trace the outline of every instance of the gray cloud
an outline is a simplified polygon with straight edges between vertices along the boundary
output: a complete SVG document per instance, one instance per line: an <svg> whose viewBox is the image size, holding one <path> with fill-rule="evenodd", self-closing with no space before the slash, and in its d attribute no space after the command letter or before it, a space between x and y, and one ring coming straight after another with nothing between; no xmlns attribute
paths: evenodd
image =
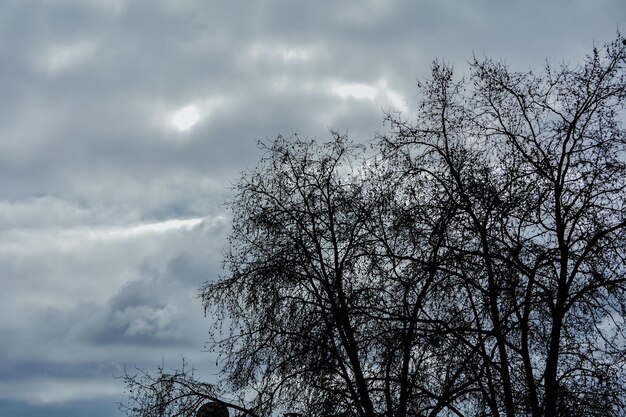
<svg viewBox="0 0 626 417"><path fill-rule="evenodd" d="M201 283L218 275L229 219L222 202L230 196L229 185L260 157L255 140L296 133L326 139L329 128L348 132L355 139L367 141L380 129L384 110L401 109L408 118L419 102L415 81L428 76L430 63L436 56L454 63L459 75L467 73L466 61L476 54L502 59L517 69L541 68L546 57L556 62L577 62L594 44L613 39L626 14L621 0L528 2L389 1L295 2L289 0L209 2L201 0L49 0L33 1L9 0L0 3L0 263L0 416L113 415L123 387L111 375L121 372L123 365L153 367L163 360L175 367L183 354L207 373L213 372L214 357L202 351L211 317L205 319L196 292ZM200 116L196 124L183 132L172 123L175 113L192 105Z"/></svg>
<svg viewBox="0 0 626 417"><path fill-rule="evenodd" d="M181 355L206 370L212 370L215 357L202 351L211 318L203 318L200 300L196 296L200 283L217 275L222 237L227 228L227 219L216 218L181 220L125 226L43 230L5 232L0 241L1 262L12 282L4 282L0 297L2 346L0 352L0 412L16 401L24 403L25 409L41 410L43 406L66 410L87 407L107 398L112 403L120 399L123 386L114 376L120 376L125 365L131 370L136 366L151 368L163 362L172 367L179 366Z"/></svg>

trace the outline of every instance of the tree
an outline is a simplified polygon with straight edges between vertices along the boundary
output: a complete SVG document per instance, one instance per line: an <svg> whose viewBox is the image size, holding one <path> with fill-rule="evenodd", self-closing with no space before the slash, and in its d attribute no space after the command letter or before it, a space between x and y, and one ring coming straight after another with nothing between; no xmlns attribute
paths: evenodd
<svg viewBox="0 0 626 417"><path fill-rule="evenodd" d="M543 75L510 72L506 66L487 60L473 63L471 94L463 94L464 83L453 83L451 69L435 64L432 80L422 87L426 98L416 125L390 118L394 133L383 141L386 153L394 156L399 172L411 172L410 179L428 178L455 201L457 211L447 228L452 234L446 246L457 255L453 264L444 267L468 301L467 321L474 329L460 332L450 329L469 348L483 351L480 362L487 376L480 379L483 400L493 415L610 415L624 413L624 322L626 197L625 134L619 122L625 99L624 48L618 40L606 48L605 56L596 49L579 68L546 69Z"/></svg>
<svg viewBox="0 0 626 417"><path fill-rule="evenodd" d="M626 49L618 39L601 50L595 49L579 67L546 68L542 74L513 72L502 63L474 59L469 81L454 79L451 67L435 62L431 79L420 86L424 101L413 123L387 114L390 131L375 143L376 155L366 157L362 149L335 132L330 143L280 138L265 147L266 154L257 168L245 174L234 188L232 233L225 263L229 274L201 288L206 311L222 320L226 337L216 336L214 345L222 355L224 371L223 389L236 393L247 411L259 416L288 411L317 416L328 415L389 416L559 416L624 415L626 408L626 135L621 123L626 95ZM174 415L176 409L186 413L194 407L173 409L163 414L143 412L163 400L161 375L151 380L128 376L126 381L148 399L135 415ZM188 398L218 398L217 390L202 397L187 389Z"/></svg>

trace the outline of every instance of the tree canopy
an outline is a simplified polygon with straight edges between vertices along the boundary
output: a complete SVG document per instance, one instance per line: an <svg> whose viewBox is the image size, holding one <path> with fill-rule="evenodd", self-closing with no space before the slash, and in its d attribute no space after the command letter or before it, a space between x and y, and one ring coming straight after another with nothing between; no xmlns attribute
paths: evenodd
<svg viewBox="0 0 626 417"><path fill-rule="evenodd" d="M541 73L513 71L501 62L474 59L468 79L456 79L450 66L435 61L430 79L418 85L423 101L412 121L391 113L384 118L389 130L373 142L372 153L336 132L329 143L282 137L264 145L265 155L254 170L244 173L234 187L232 230L225 265L228 273L200 288L206 311L223 325L213 331L214 345L222 360L224 378L219 386L198 383L189 372L126 375L132 392L127 410L136 416L191 415L204 399L223 401L252 416L292 412L315 416L403 417L412 416L619 416L626 412L626 133L623 126L626 92L626 48L620 39L593 51L579 66L546 67Z"/></svg>

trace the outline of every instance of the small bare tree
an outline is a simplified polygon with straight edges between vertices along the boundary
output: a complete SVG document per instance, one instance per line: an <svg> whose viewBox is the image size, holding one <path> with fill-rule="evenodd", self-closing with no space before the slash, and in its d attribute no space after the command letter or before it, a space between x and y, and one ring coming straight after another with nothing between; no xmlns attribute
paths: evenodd
<svg viewBox="0 0 626 417"><path fill-rule="evenodd" d="M194 375L194 370L183 360L181 368L167 373L162 365L158 368L156 375L137 368L134 372L125 372L122 378L127 387L126 393L128 397L127 403L120 404L120 409L128 415L139 417L170 417L183 416L187 417L196 416L202 405L208 402L213 402L232 409L242 416L259 417L256 413L234 402L225 400L225 397L215 385L199 381Z"/></svg>

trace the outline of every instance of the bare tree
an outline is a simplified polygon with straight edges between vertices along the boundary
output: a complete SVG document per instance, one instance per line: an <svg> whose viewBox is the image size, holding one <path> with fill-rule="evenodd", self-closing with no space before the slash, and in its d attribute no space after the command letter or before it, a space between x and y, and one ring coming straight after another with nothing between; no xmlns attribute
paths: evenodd
<svg viewBox="0 0 626 417"><path fill-rule="evenodd" d="M624 415L624 324L626 277L625 253L626 237L626 167L624 163L626 136L620 123L626 95L625 47L617 40L602 51L595 49L580 67L547 68L542 75L511 72L504 64L474 60L469 94L464 93L465 82L454 83L451 68L435 64L432 80L422 86L425 100L416 123L408 123L389 116L394 132L383 140L386 153L401 163L399 171L412 172L415 178L431 178L456 201L458 212L448 227L459 239L448 239L449 250L458 253L454 264L443 266L451 278L456 276L458 289L466 294L468 319L473 323L473 331L454 332L460 341L483 351L481 363L488 376L480 380L482 400L492 415Z"/></svg>
<svg viewBox="0 0 626 417"><path fill-rule="evenodd" d="M358 149L341 136L334 133L334 140L320 147L312 141L280 138L268 147L266 156L256 171L247 173L237 185L237 197L232 203L234 215L231 249L226 261L231 273L227 278L206 284L202 291L206 307L230 324L227 339L219 341L228 371L226 380L233 391L253 389L257 394L252 408L266 414L278 407L314 415L333 415L351 412L363 416L402 416L438 411L452 407L453 399L465 396L477 375L468 376L462 371L473 356L458 353L454 340L441 338L442 318L447 281L437 266L446 255L443 245L444 234L454 209L442 195L435 204L424 203L406 210L410 191L373 160L364 161L357 167L351 165ZM442 312L434 319L437 309Z"/></svg>
<svg viewBox="0 0 626 417"><path fill-rule="evenodd" d="M225 264L229 274L200 288L207 314L217 317L223 327L214 333L214 347L220 352L224 369L220 390L236 394L238 411L260 416L289 411L315 416L344 415L400 417L415 416L614 416L626 414L626 133L622 126L626 93L626 48L618 39L601 50L595 49L579 67L546 68L542 74L513 72L504 65L487 59L472 62L470 81L455 80L450 66L434 63L432 79L419 85L424 99L414 122L389 114L390 133L376 141L376 156L365 157L362 149L335 132L330 143L280 137L264 147L266 154L256 169L244 174L233 190L233 228ZM189 415L204 398L220 399L216 387L203 385L185 373L163 381L163 372L154 378L148 374L127 376L128 387L141 391L139 406L127 408L130 415ZM162 414L141 413L151 407ZM171 387L184 387L182 395Z"/></svg>
<svg viewBox="0 0 626 417"><path fill-rule="evenodd" d="M362 414L373 415L373 406L366 379L367 358L363 349L369 342L366 330L368 320L357 321L354 316L372 302L374 290L362 274L362 258L369 239L363 222L369 213L354 210L353 204L360 192L360 184L346 172L353 148L337 134L334 141L320 148L311 141L277 139L267 150L267 154L256 171L247 173L236 186L237 197L232 203L234 215L231 250L226 259L231 275L216 282L209 282L202 290L206 308L225 319L230 319L229 337L221 342L227 368L235 371L228 374L227 382L234 391L253 389L257 394L253 407L267 414L279 403L290 409L303 411L303 399L325 413L341 413L353 406Z"/></svg>

